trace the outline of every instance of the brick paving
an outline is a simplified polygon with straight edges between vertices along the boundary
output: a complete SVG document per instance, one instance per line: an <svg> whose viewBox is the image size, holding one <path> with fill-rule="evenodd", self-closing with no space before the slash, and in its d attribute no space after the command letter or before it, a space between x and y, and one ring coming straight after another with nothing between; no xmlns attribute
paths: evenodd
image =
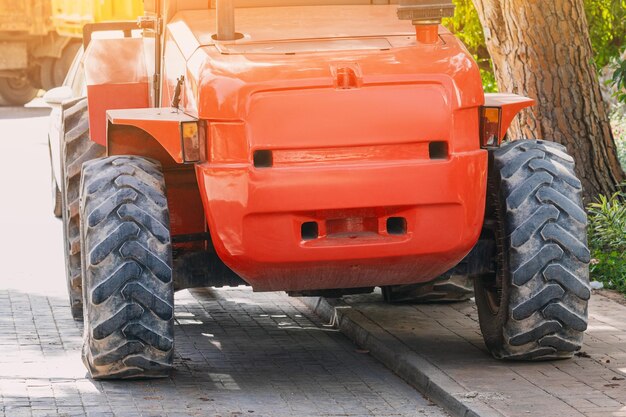
<svg viewBox="0 0 626 417"><path fill-rule="evenodd" d="M442 411L365 353L360 351L341 334L322 323L299 301L278 293L254 294L248 289L182 291L176 298L176 340L175 371L171 378L152 381L97 382L88 378L80 360L82 325L72 320L65 299L30 294L13 290L0 290L0 415L8 417L35 416L171 416L445 416Z"/></svg>
<svg viewBox="0 0 626 417"><path fill-rule="evenodd" d="M490 356L482 341L475 304L471 302L445 305L403 305L391 306L382 302L380 294L345 297L346 303L359 312L368 320L395 337L397 342L425 358L461 386L466 392L456 394L467 400L483 402L506 417L530 416L553 417L626 417L626 307L597 294L591 298L589 313L590 320L582 351L575 359L534 363L521 363L497 361Z"/></svg>

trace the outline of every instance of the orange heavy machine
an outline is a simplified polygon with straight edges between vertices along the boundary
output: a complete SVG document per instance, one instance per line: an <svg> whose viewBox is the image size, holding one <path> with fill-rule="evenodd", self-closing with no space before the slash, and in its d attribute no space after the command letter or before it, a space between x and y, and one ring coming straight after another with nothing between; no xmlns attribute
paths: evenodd
<svg viewBox="0 0 626 417"><path fill-rule="evenodd" d="M461 42L440 25L441 18L453 14L452 0L407 0L397 6L385 0L217 0L160 0L145 2L146 16L139 21L144 38L94 39L87 35L83 63L88 97L65 107L65 175L77 175L66 188L64 216L79 219L77 228L66 227L68 262L78 259L69 277L75 317L85 316L84 362L94 378L164 377L173 364L173 291L184 288L248 284L256 291L285 291L298 296L333 296L370 291L379 286L388 302L423 297L439 281L439 297L458 290L450 277L473 279L484 341L496 358L528 360L569 357L581 347L587 316L589 252L587 248L580 182L574 175L573 160L559 144L538 140L507 141L506 130L518 111L533 104L533 100L509 94L484 95L478 67Z"/></svg>

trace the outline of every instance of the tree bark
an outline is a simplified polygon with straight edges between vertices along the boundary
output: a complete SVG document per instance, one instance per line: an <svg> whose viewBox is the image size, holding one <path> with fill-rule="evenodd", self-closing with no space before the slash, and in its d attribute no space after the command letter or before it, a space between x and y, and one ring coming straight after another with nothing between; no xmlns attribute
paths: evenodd
<svg viewBox="0 0 626 417"><path fill-rule="evenodd" d="M607 195L615 191L617 185L625 179L625 175L619 163L607 111L602 98L599 82L592 60L592 49L582 0L473 0L485 31L486 44L491 55L500 91L509 92L536 98L538 103L534 108L524 111L511 128L509 135L513 138L541 138L564 144L576 160L577 173L583 184L586 203L593 201L600 193Z"/></svg>

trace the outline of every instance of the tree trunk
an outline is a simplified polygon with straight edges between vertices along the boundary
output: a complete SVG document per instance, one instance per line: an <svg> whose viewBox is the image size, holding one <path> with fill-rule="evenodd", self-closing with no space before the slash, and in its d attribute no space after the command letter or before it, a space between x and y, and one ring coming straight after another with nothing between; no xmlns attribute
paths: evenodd
<svg viewBox="0 0 626 417"><path fill-rule="evenodd" d="M598 78L592 62L592 52L587 23L582 0L473 0L485 30L486 43L494 63L496 76L500 90L536 98L537 106L522 113L509 132L511 138L542 138L564 144L576 160L577 173L583 184L586 203L593 201L598 194L611 194L626 177L619 162L608 116L602 97Z"/></svg>

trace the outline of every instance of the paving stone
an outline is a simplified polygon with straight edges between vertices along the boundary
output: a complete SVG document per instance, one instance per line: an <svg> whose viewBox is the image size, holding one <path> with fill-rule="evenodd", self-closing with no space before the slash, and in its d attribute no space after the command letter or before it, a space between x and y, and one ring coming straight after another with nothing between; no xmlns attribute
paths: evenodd
<svg viewBox="0 0 626 417"><path fill-rule="evenodd" d="M357 353L354 345L338 332L328 328L298 300L279 293L257 294L246 288L184 291L176 295L176 324L175 371L169 379L150 381L94 381L88 378L80 358L82 324L73 321L65 303L55 298L0 288L0 301L7 301L1 307L6 313L3 324L16 333L0 334L0 345L7 355L0 355L0 391L1 417L68 417L81 416L114 417L223 416L405 416L424 415L437 417L446 415L440 408L430 406L427 400L368 355Z"/></svg>
<svg viewBox="0 0 626 417"><path fill-rule="evenodd" d="M613 417L626 413L626 368L625 342L621 339L626 335L626 307L598 294L594 294L590 302L589 313L589 325L582 350L591 357L581 356L568 360L531 363L521 363L498 361L492 358L485 348L480 334L476 307L472 301L445 305L389 305L383 302L381 295L377 294L344 297L345 304L357 312L383 332L394 337L398 346L407 347L434 365L462 387L475 392L480 400L506 417L539 416L595 417L600 415Z"/></svg>

